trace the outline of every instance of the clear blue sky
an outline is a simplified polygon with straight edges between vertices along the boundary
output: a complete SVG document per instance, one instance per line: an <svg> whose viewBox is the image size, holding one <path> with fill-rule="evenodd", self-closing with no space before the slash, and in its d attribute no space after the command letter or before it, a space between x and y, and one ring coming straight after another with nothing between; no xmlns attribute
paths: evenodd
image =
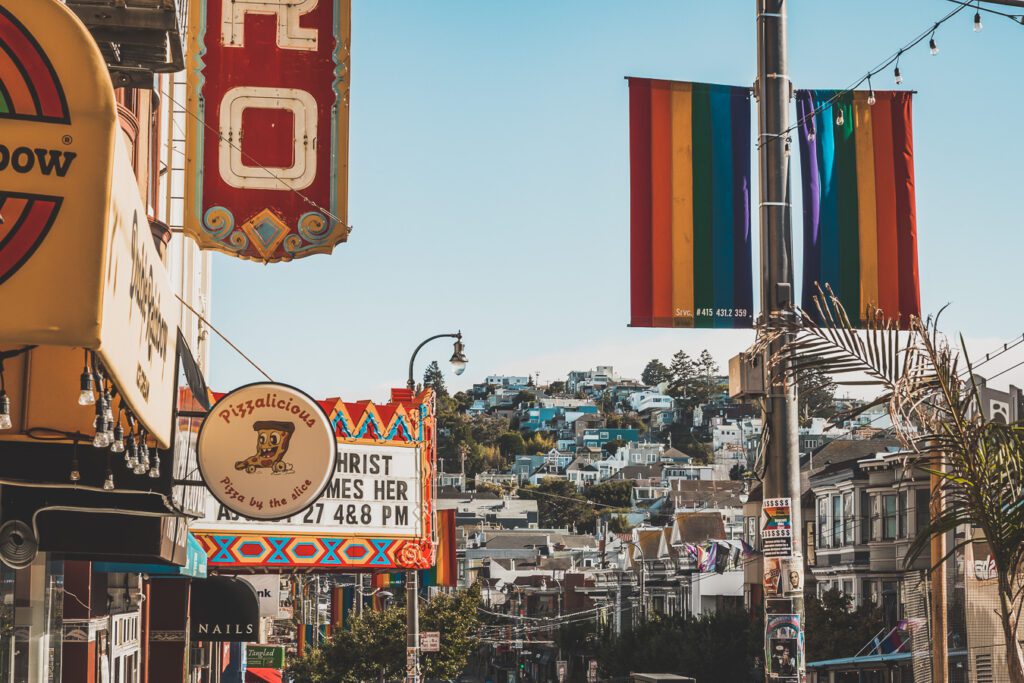
<svg viewBox="0 0 1024 683"><path fill-rule="evenodd" d="M722 363L752 341L752 332L628 329L628 135L626 75L746 85L753 81L756 65L753 0L718 2L631 0L523 0L508 3L473 0L353 0L350 187L352 236L332 254L268 267L215 255L212 311L214 323L276 379L318 395L385 400L388 386L403 386L409 354L421 338L462 328L471 364L462 378L449 377L449 387L461 388L489 374L540 374L542 381L604 363L635 376L649 359L709 347ZM964 11L936 33L941 53L933 58L924 43L902 58L903 87L914 89L917 198L923 306L929 313L951 302L944 319L947 331L966 334L976 355L1023 331L1021 203L1024 188L1024 27L986 14L982 33L971 32L972 11ZM954 7L943 0L793 0L790 9L790 71L796 87L844 87ZM211 383L220 391L261 377L219 339L214 345ZM440 340L421 352L416 375L430 359L447 360L451 345ZM1023 346L988 366L994 372L1024 358ZM874 80L876 90L894 87L890 72ZM997 380L1024 382L1024 371ZM795 241L799 246L800 216L795 216Z"/></svg>

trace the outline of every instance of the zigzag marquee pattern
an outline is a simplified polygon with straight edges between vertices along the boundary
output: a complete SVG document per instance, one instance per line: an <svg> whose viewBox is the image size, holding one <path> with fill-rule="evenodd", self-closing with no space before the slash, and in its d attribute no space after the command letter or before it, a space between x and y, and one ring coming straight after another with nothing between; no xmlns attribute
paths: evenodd
<svg viewBox="0 0 1024 683"><path fill-rule="evenodd" d="M418 442L421 446L424 514L423 537L418 539L399 539L347 536L302 535L298 526L281 525L281 533L253 533L223 532L192 532L207 553L209 566L223 570L270 569L277 571L288 570L391 571L401 569L426 569L433 566L435 554L433 485L436 461L434 396L429 389L410 400L394 400L387 404L376 405L369 401L349 403L339 400L318 401L330 417L339 443L394 445Z"/></svg>
<svg viewBox="0 0 1024 683"><path fill-rule="evenodd" d="M409 556L419 556L422 550L420 542L407 540L313 536L278 536L239 534L196 534L197 539L207 553L210 565L226 569L267 568L339 570L367 569L372 570L409 569ZM428 568L430 563L415 563L425 565L417 568Z"/></svg>

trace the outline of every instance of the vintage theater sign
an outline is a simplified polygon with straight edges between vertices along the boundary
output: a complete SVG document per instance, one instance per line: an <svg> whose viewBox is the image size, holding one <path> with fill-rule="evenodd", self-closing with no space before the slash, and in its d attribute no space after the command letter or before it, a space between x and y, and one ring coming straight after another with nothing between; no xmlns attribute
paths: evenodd
<svg viewBox="0 0 1024 683"><path fill-rule="evenodd" d="M156 250L124 138L119 129L113 90L105 62L91 35L69 8L55 0L4 0L0 8L0 224L0 348L35 346L28 357L24 383L8 381L19 415L19 427L3 436L40 427L71 433L91 429L92 411L76 405L77 378L82 368L82 348L95 350L119 395L162 448L170 446L175 378L175 336L178 307L165 269Z"/></svg>
<svg viewBox="0 0 1024 683"><path fill-rule="evenodd" d="M253 519L271 520L287 518L304 510L323 493L334 470L335 453L334 432L321 406L314 400L293 387L272 383L259 383L240 388L222 397L212 408L201 426L197 447L198 465L207 487L219 503L232 512Z"/></svg>
<svg viewBox="0 0 1024 683"><path fill-rule="evenodd" d="M189 118L187 132L185 229L202 247L261 262L285 261L318 253L330 253L336 244L347 239L350 0L192 0L189 19L188 110L196 115Z"/></svg>
<svg viewBox="0 0 1024 683"><path fill-rule="evenodd" d="M191 530L208 551L210 565L219 569L383 569L426 568L432 565L434 550L433 516L433 486L435 462L434 410L432 391L413 398L410 391L398 394L388 404L327 402L338 454L324 493L303 511L276 522L260 521L237 513L227 502L211 496L207 500L204 518L192 524ZM216 406L205 422L216 419Z"/></svg>

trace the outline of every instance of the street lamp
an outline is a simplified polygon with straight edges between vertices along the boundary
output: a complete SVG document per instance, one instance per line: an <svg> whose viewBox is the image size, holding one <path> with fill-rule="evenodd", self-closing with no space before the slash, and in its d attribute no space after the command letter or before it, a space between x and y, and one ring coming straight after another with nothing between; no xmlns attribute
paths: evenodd
<svg viewBox="0 0 1024 683"><path fill-rule="evenodd" d="M454 333L447 333L435 335L426 339L417 346L410 359L408 374L407 387L411 390L415 390L414 365L415 359L418 353L425 345L431 341L442 338L454 338L453 353L449 361L452 366L453 372L457 375L463 374L468 363L465 353L465 346L462 340L462 336L461 331Z"/></svg>
<svg viewBox="0 0 1024 683"><path fill-rule="evenodd" d="M408 681L412 683L419 683L419 639L418 606L418 573L414 570L410 570L406 572L405 582L406 586L407 634L406 640ZM462 375L468 362L466 357L461 331L454 333L444 333L431 336L420 343L413 352L409 362L407 384L408 389L414 391L416 384L414 374L414 365L417 354L427 343L440 338L455 338L453 353L449 361L456 375Z"/></svg>

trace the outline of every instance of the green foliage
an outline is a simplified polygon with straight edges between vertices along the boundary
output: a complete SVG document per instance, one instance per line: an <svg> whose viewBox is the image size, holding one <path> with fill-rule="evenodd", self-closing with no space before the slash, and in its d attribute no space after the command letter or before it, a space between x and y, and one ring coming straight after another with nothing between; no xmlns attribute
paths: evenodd
<svg viewBox="0 0 1024 683"><path fill-rule="evenodd" d="M829 419L835 415L834 397L837 386L835 382L829 375L814 367L808 367L796 372L800 426L808 426L813 418L817 417Z"/></svg>
<svg viewBox="0 0 1024 683"><path fill-rule="evenodd" d="M633 482L628 480L615 480L594 485L586 489L584 493L585 497L602 507L607 506L621 508L629 508L631 503L631 495Z"/></svg>
<svg viewBox="0 0 1024 683"><path fill-rule="evenodd" d="M659 359L652 359L645 367L642 373L641 380L644 385L649 386L654 386L671 379L671 371Z"/></svg>
<svg viewBox="0 0 1024 683"><path fill-rule="evenodd" d="M609 517L608 522L608 528L611 533L627 533L631 531L633 527L628 522L627 517L623 514L614 514Z"/></svg>
<svg viewBox="0 0 1024 683"><path fill-rule="evenodd" d="M657 616L618 637L608 633L597 650L601 679L625 680L632 672L669 673L693 677L700 681L727 681L740 683L753 680L754 659L762 649L762 630L748 613L740 610L721 610L709 615L678 617Z"/></svg>
<svg viewBox="0 0 1024 683"><path fill-rule="evenodd" d="M509 431L500 435L497 440L497 446L502 456L508 458L519 454L523 454L527 453L525 439L517 432Z"/></svg>
<svg viewBox="0 0 1024 683"><path fill-rule="evenodd" d="M519 498L536 499L538 504L540 526L546 528L574 528L581 533L594 533L596 514L594 508L586 498L578 492L574 484L564 479L554 478L545 478L536 486L519 488Z"/></svg>
<svg viewBox="0 0 1024 683"><path fill-rule="evenodd" d="M327 643L303 657L293 661L287 669L287 676L296 683L354 683L377 680L382 674L386 681L403 677L405 662L405 609L400 605L379 612L366 610L361 616L352 615L349 628L337 631ZM477 636L479 624L477 611L480 601L479 586L452 595L442 594L425 603L421 610L420 627L422 631L437 631L441 633L441 650L437 653L421 653L421 664L425 678L442 679L455 679L464 669L469 656L480 645Z"/></svg>
<svg viewBox="0 0 1024 683"><path fill-rule="evenodd" d="M693 360L685 351L681 350L673 355L669 370L670 376L667 392L673 397L692 400L694 388L697 380L697 370Z"/></svg>
<svg viewBox="0 0 1024 683"><path fill-rule="evenodd" d="M547 387L547 393L553 396L561 396L565 394L566 385L564 381L555 381L550 383Z"/></svg>
<svg viewBox="0 0 1024 683"><path fill-rule="evenodd" d="M852 610L852 598L835 587L822 594L820 599L812 595L807 596L805 606L807 623L806 634L807 661L816 661L853 656L884 627L884 616L881 609L871 604L865 604Z"/></svg>
<svg viewBox="0 0 1024 683"><path fill-rule="evenodd" d="M533 432L525 439L525 454L531 454L542 455L547 453L555 447L555 441L554 439L539 432Z"/></svg>
<svg viewBox="0 0 1024 683"><path fill-rule="evenodd" d="M757 345L762 350L782 341L785 345L771 360L772 372L794 374L811 369L834 377L857 373L883 390L873 405L887 405L896 435L910 454L908 464L935 478L933 503L937 511L912 542L904 559L908 566L929 549L930 538L967 527L988 542L996 569L1000 616L1010 681L1024 683L1024 652L1019 644L1024 606L1024 532L1024 424L1008 425L1000 419L985 418L980 390L962 337L957 350L939 330L937 319L911 316L901 321L886 319L881 311L868 310L863 331L857 331L839 299L827 288L816 296L816 316L802 311L799 321L762 332ZM972 540L970 536L950 551Z"/></svg>
<svg viewBox="0 0 1024 683"><path fill-rule="evenodd" d="M424 373L423 380L423 386L433 388L437 395L447 397L448 393L443 374L440 369L438 362L435 360L428 365Z"/></svg>

